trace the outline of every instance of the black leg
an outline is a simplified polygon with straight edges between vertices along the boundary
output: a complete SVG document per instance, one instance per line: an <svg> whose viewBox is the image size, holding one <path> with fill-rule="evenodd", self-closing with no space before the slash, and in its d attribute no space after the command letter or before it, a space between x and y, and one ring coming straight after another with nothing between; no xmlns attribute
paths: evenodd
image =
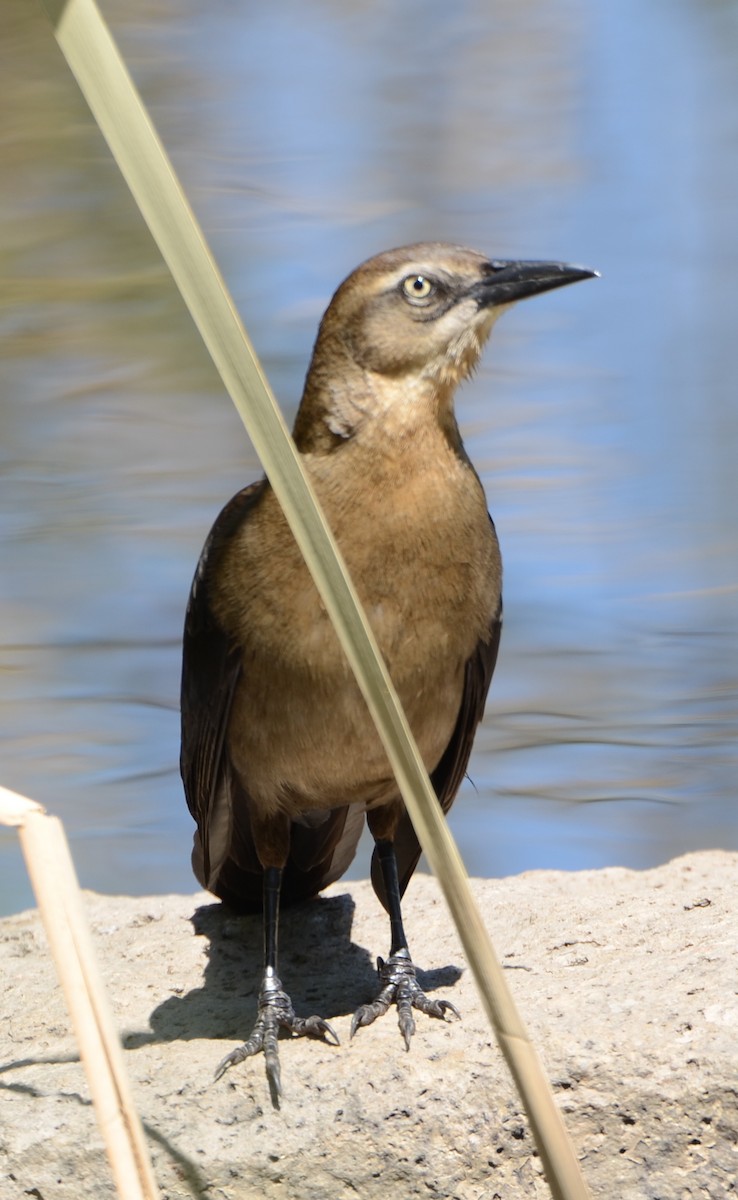
<svg viewBox="0 0 738 1200"><path fill-rule="evenodd" d="M265 970L271 969L276 974L277 968L278 938L279 906L282 872L281 868L271 867L264 870L263 891L263 923L264 945L264 964Z"/></svg>
<svg viewBox="0 0 738 1200"><path fill-rule="evenodd" d="M390 840L376 839L376 850L382 874L390 919L391 941L390 955L386 961L378 957L377 966L381 989L373 1003L361 1006L352 1018L351 1038L360 1026L368 1025L387 1012L392 1002L397 1005L399 1026L408 1051L415 1026L412 1011L414 1007L432 1016L444 1019L448 1011L458 1017L459 1013L453 1004L444 1000L430 1000L417 983L416 972L408 947L402 919L400 890L394 845Z"/></svg>
<svg viewBox="0 0 738 1200"><path fill-rule="evenodd" d="M277 1018L273 1021L265 1020L263 1026L263 1047L267 1075L274 1100L281 1095L281 1078L277 1043L279 1026L295 1016L288 996L282 990L277 971L279 909L282 868L270 867L265 869L263 883L263 912L264 970L259 999L260 1017L266 1007L273 1009Z"/></svg>
<svg viewBox="0 0 738 1200"><path fill-rule="evenodd" d="M401 912L401 901L397 865L393 842L386 840L377 840L376 845L377 856L380 864L387 900L390 919L391 941L390 956L403 949L407 950L407 940L404 930Z"/></svg>
<svg viewBox="0 0 738 1200"><path fill-rule="evenodd" d="M270 867L264 870L263 900L264 968L258 1003L258 1015L253 1031L246 1042L223 1058L215 1072L216 1080L230 1067L263 1050L267 1074L273 1102L277 1107L281 1093L281 1078L278 1051L278 1036L280 1027L286 1029L295 1036L331 1037L337 1045L340 1041L329 1023L317 1016L302 1018L296 1016L289 996L283 988L277 973L279 907L282 868Z"/></svg>

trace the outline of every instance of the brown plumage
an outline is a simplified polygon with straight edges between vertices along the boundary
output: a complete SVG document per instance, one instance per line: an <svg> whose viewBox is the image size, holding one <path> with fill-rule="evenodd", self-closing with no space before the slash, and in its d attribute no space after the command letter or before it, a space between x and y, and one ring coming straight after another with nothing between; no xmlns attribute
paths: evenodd
<svg viewBox="0 0 738 1200"><path fill-rule="evenodd" d="M392 250L364 263L338 289L321 323L293 434L368 615L444 811L449 810L466 768L497 657L502 607L500 553L481 484L464 450L453 410L455 386L472 372L497 315L514 300L591 276L594 272L558 264L496 262L464 248L432 243ZM418 987L402 927L400 901L421 852L385 755L353 676L271 488L264 479L236 495L217 518L198 564L186 617L182 688L182 772L188 804L197 824L192 862L199 882L238 910L264 909L266 941L265 971L256 1028L246 1044L225 1059L220 1070L263 1048L274 1094L280 1092L276 1037L280 1024L296 1033L333 1034L322 1018L297 1019L276 975L277 904L313 896L345 871L355 852L366 814L376 843L371 880L392 921L391 957L380 968L382 991L375 1002L358 1010L352 1031L397 1003L406 1045L414 1028L411 1006L441 1017L454 1006L427 998Z"/></svg>

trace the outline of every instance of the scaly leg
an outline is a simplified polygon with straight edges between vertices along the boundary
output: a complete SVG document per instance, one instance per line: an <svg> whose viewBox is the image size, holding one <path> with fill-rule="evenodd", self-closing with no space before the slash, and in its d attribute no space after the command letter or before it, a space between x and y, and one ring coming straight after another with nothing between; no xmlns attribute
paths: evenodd
<svg viewBox="0 0 738 1200"><path fill-rule="evenodd" d="M351 1038L359 1027L368 1025L387 1012L393 1002L397 1005L399 1026L408 1051L415 1026L411 1009L416 1008L431 1016L445 1019L447 1012L459 1017L458 1011L450 1001L429 999L418 984L414 965L408 948L402 920L400 891L395 853L392 841L377 838L376 847L384 882L390 918L391 936L390 954L386 962L378 957L377 966L381 989L375 1000L360 1007L352 1017Z"/></svg>
<svg viewBox="0 0 738 1200"><path fill-rule="evenodd" d="M258 1015L252 1033L245 1043L224 1057L216 1069L215 1078L220 1078L228 1069L263 1050L265 1057L267 1075L273 1097L277 1099L282 1093L277 1041L280 1027L286 1029L294 1036L331 1037L337 1045L340 1041L329 1023L317 1016L302 1018L296 1016L289 996L283 988L277 973L277 947L280 891L282 870L276 867L267 867L264 872L264 970L258 1003Z"/></svg>

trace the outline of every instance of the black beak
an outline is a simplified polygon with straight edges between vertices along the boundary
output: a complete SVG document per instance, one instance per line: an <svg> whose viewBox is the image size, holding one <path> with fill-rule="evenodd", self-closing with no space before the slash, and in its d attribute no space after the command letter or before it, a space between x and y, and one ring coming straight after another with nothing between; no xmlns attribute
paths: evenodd
<svg viewBox="0 0 738 1200"><path fill-rule="evenodd" d="M509 261L492 260L487 264L485 277L471 287L470 293L477 301L480 307L491 307L507 304L588 278L599 277L599 272L579 266L555 262Z"/></svg>

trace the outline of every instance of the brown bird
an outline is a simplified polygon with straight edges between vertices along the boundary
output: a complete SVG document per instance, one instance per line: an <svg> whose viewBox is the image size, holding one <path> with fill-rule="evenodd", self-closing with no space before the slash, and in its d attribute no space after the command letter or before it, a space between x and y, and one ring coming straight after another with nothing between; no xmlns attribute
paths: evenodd
<svg viewBox="0 0 738 1200"><path fill-rule="evenodd" d="M391 250L365 262L339 287L322 319L293 435L372 625L444 813L449 810L465 772L495 665L501 629L501 557L481 483L464 449L454 413L455 388L474 368L497 316L515 301L593 276L597 272L560 263L499 261L465 248L432 242ZM379 960L380 994L354 1014L351 1034L395 1005L407 1048L414 1029L412 1007L439 1018L456 1011L450 1002L428 999L418 984L402 923L401 899L420 856L419 844L368 711L274 493L264 479L240 491L220 513L203 548L189 599L184 633L181 770L189 809L197 822L192 862L199 883L238 911L263 911L265 958L256 1024L247 1042L224 1058L216 1074L263 1049L273 1096L279 1095L278 1029L339 1040L325 1019L297 1017L277 974L278 905L310 898L343 874L353 857L366 815L375 843L371 872L374 889L390 917L391 941L388 961Z"/></svg>

